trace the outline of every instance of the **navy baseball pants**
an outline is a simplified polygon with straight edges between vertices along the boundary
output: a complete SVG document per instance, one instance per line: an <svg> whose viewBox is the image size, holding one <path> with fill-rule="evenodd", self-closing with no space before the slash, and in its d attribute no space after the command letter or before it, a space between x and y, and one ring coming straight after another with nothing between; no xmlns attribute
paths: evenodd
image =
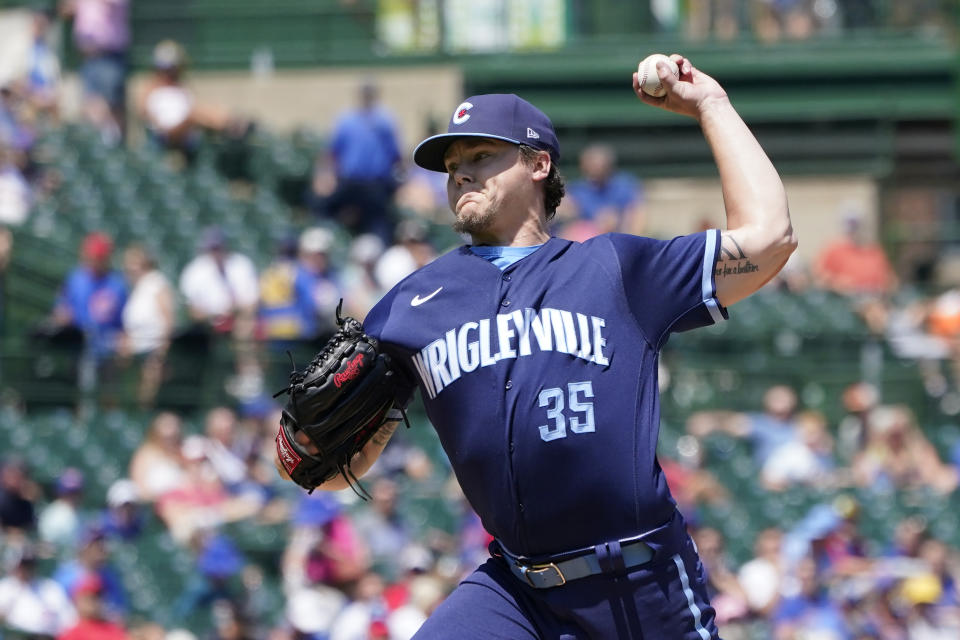
<svg viewBox="0 0 960 640"><path fill-rule="evenodd" d="M462 582L415 634L414 640L456 639L461 640L572 640L576 639L623 640L719 640L713 610L707 599L702 565L678 512L671 521L643 538L654 550L653 559L620 573L593 575L550 589L536 589L524 583L512 574L503 558L493 557Z"/></svg>

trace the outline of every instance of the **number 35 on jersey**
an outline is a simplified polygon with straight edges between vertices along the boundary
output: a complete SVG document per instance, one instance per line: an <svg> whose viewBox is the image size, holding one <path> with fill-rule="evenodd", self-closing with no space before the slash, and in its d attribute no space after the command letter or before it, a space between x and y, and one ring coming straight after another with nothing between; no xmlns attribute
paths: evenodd
<svg viewBox="0 0 960 640"><path fill-rule="evenodd" d="M539 406L546 409L547 424L539 426L540 438L547 442L567 437L567 431L576 434L595 432L594 409L592 399L594 395L592 381L568 382L566 389L558 387L543 389L540 393L538 399Z"/></svg>

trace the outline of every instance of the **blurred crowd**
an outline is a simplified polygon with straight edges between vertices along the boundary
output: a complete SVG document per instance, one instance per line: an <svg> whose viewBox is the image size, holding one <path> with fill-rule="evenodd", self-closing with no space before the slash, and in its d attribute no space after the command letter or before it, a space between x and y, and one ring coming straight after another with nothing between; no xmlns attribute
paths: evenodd
<svg viewBox="0 0 960 640"><path fill-rule="evenodd" d="M355 105L324 132L328 141L307 178L296 226L283 235L267 262L234 248L223 228L211 225L197 239L195 256L173 273L157 269L157 257L141 242L117 246L107 229L92 230L79 242L77 265L66 277L42 328L51 335L71 331L79 335L96 381L109 381L121 369L136 368L135 402L152 416L122 478L103 495L91 495L89 478L76 468L63 469L53 484L41 483L28 458L7 457L0 468L0 527L2 534L0 625L10 637L185 639L194 636L176 623L201 614L209 621L211 639L407 639L464 574L484 558L489 539L443 464L400 433L367 479L372 501L359 505L351 493L306 496L278 478L272 462L278 410L268 395L278 383L267 363L296 344L318 344L332 331L341 297L344 314L362 318L385 291L458 241L435 230L449 221L443 176L406 166L394 119L371 80L360 85ZM930 640L960 637L957 549L922 516L903 517L885 546L869 545L862 528L868 500L907 491L929 492L930 501L951 501L960 477L960 439L952 449L936 445L908 406L883 404L876 387L856 382L842 396L846 414L836 425L816 410L801 408L794 389L773 385L753 412L714 411L691 414L675 449L662 452L662 468L697 541L725 638ZM84 89L83 118L105 145L148 144L171 155L180 171L190 171L205 137L216 133L243 142L256 128L246 117L219 106L199 104L186 81L187 54L175 41L158 43L143 91L127 100L128 1L75 0L33 15L34 41L22 77L0 88L0 273L15 249L13 233L58 185L32 154L39 133L59 124L60 62L51 41L51 20L72 15ZM960 286L930 297L901 282L862 214L852 212L815 261L793 258L772 286L800 295L813 288L836 292L860 313L868 330L904 358L919 362L930 397L950 398L960 374ZM695 36L737 37L748 9L757 38L774 40L875 24L881 3L851 0L828 1L690 1L689 31ZM584 149L552 231L578 241L609 231L645 232L647 211L643 182L619 169L613 148L597 144ZM725 551L725 533L702 515L738 500L737 489L720 482L705 451L720 436L749 444L749 475L765 496L804 489L824 495L791 526L765 528L756 536L753 556L737 565ZM230 345L235 372L232 404L206 409L199 418L155 406L167 373L169 350L179 337L197 335ZM181 593L164 594L174 613L169 621L132 615L130 585L115 560L157 527L194 563ZM245 523L282 528L282 552L269 567L245 556L230 527ZM452 530L425 529L402 505L424 487L440 496L457 521ZM897 15L938 16L937 2L882 3ZM263 572L276 571L282 584L283 606L269 611Z"/></svg>
<svg viewBox="0 0 960 640"><path fill-rule="evenodd" d="M254 413L218 405L198 416L198 424L169 410L154 413L142 441L124 463L127 476L112 483L105 495L92 495L84 472L68 467L51 483L38 482L28 458L6 457L0 469L0 522L3 571L0 581L0 625L16 637L97 638L191 638L190 621L204 620L211 639L408 639L451 589L485 557L490 539L463 498L447 467L401 433L363 482L372 498L364 504L351 492L306 495L276 474L273 463L277 407ZM772 385L754 411L704 411L691 414L674 447L661 450L661 465L698 547L725 639L946 640L960 635L960 602L957 590L960 560L956 527L942 527L936 516L953 519L960 464L960 436L946 450L931 443L908 407L883 404L875 387L855 382L843 393L844 414L834 426L819 412L802 407L792 387ZM178 592L162 592L170 615L159 621L134 610L130 603L138 584L120 558L161 530L192 562ZM764 495L767 501L798 491L809 498L795 518L771 512L748 514L757 526L752 552L735 560L726 550L736 517L724 508ZM744 444L748 493L720 478L718 464L707 455L723 437ZM280 531L268 560L245 554L235 526L244 523ZM455 515L453 527L439 528L409 507L424 490L443 496L444 508ZM926 504L908 514L889 507L903 494L919 495ZM265 573L276 574L283 600L272 601L263 586ZM882 519L885 537L870 528Z"/></svg>
<svg viewBox="0 0 960 640"><path fill-rule="evenodd" d="M91 495L88 478L77 468L67 468L50 484L38 482L27 458L7 457L0 467L0 632L5 637L89 639L120 638L166 639L199 637L186 629L196 625L210 632L202 637L218 640L408 638L485 551L489 540L445 471L437 472L424 451L402 438L364 480L372 499L360 509L353 494L307 495L275 474L273 460L278 408L259 415L242 415L227 407L213 407L202 416L202 425L193 432L175 412L156 412L141 443L126 462L127 476L112 483L105 496ZM130 566L119 561L123 551L126 558L149 538L156 539L158 527L191 558L179 592L161 591L159 605L166 613L162 621L134 612L131 602L136 590L153 586L138 583ZM413 483L435 483L459 518L455 531L430 530L401 507L401 490ZM246 556L231 524L246 523L281 531L267 563ZM264 589L264 574L276 574L283 597L278 603ZM159 559L160 571L173 571L174 552L167 548ZM171 582L157 578L161 590Z"/></svg>
<svg viewBox="0 0 960 640"><path fill-rule="evenodd" d="M691 413L673 456L664 454L662 462L675 498L694 525L694 536L707 572L713 600L726 638L741 637L755 620L762 620L767 638L887 639L954 638L960 631L960 605L955 585L960 567L956 527L939 528L940 536L933 533L935 508L926 515L889 511L889 497L911 491L948 512L960 475L960 438L942 452L930 442L907 406L882 404L876 387L859 381L843 391L844 415L833 428L819 411L800 409L796 392L786 385L771 386L763 396L763 407L753 412L711 411ZM805 489L814 500L791 526L767 526L754 537L754 557L737 567L725 553L724 533L711 526L697 527L704 507L746 498L725 491L705 461L706 443L719 434L748 442L752 464L747 482L767 496ZM868 536L867 521L890 518L881 528L894 533L890 539L878 540L875 532ZM767 514L766 525L780 520L775 514Z"/></svg>

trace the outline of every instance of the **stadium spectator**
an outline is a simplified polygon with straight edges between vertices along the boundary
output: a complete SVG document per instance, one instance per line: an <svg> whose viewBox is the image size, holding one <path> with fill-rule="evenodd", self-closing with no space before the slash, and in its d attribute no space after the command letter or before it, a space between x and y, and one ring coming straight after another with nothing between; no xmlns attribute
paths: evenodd
<svg viewBox="0 0 960 640"><path fill-rule="evenodd" d="M704 448L698 439L690 435L685 435L678 439L675 458L670 455L658 455L658 459L672 495L677 503L678 507L685 517L695 520L696 512L700 505L726 503L729 499L729 493L704 463Z"/></svg>
<svg viewBox="0 0 960 640"><path fill-rule="evenodd" d="M60 61L54 49L51 26L52 10L46 7L33 7L32 15L33 40L28 55L25 75L22 79L22 91L35 112L56 119L60 94Z"/></svg>
<svg viewBox="0 0 960 640"><path fill-rule="evenodd" d="M336 179L336 186L328 197L317 199L318 213L341 224L354 233L369 232L377 235L386 243L393 237L393 197L398 185L396 176L401 160L398 138L393 118L386 109L378 104L379 90L373 81L365 80L359 90L359 106L341 115L335 124L331 137L328 159L321 159L320 166L329 161Z"/></svg>
<svg viewBox="0 0 960 640"><path fill-rule="evenodd" d="M259 326L258 333L267 340L274 341L279 345L284 345L289 341L301 338L304 333L299 311L296 303L295 284L297 269L297 238L288 235L278 242L274 259L259 276L260 296L258 316Z"/></svg>
<svg viewBox="0 0 960 640"><path fill-rule="evenodd" d="M789 387L784 385L777 385L768 388L763 397L764 412L760 413L744 413L725 411L711 411L694 413L688 418L687 429L694 436L704 438L715 432L723 432L739 438L749 438L754 446L754 456L758 467L762 469L777 448L797 441L799 439L795 414L797 403L796 393Z"/></svg>
<svg viewBox="0 0 960 640"><path fill-rule="evenodd" d="M215 333L231 334L239 341L248 340L252 337L259 294L256 267L249 257L229 250L226 236L219 227L210 227L204 231L198 255L185 266L180 277L180 290L186 301L190 316L194 321L212 328Z"/></svg>
<svg viewBox="0 0 960 640"><path fill-rule="evenodd" d="M183 152L187 160L192 159L201 142L204 131L225 132L229 130L243 131L247 126L225 109L213 105L198 103L192 91L185 85L183 77L186 69L187 57L181 45L173 40L163 40L154 47L152 58L153 69L137 99L138 116L145 126L150 140L160 148L173 149Z"/></svg>
<svg viewBox="0 0 960 640"><path fill-rule="evenodd" d="M192 435L183 440L182 453L186 469L185 482L161 495L156 502L157 512L175 540L183 544L188 543L194 535L224 523L246 519L256 514L260 507L260 502L245 495L231 497L223 485L206 456L206 442L202 436Z"/></svg>
<svg viewBox="0 0 960 640"><path fill-rule="evenodd" d="M909 516L899 521L894 528L893 537L887 557L917 559L922 543L930 537L925 518L918 516Z"/></svg>
<svg viewBox="0 0 960 640"><path fill-rule="evenodd" d="M781 550L783 537L783 532L777 527L761 530L754 539L754 557L739 568L737 577L751 612L760 616L767 616L777 604L780 596L781 584L785 571L785 564Z"/></svg>
<svg viewBox="0 0 960 640"><path fill-rule="evenodd" d="M939 588L940 596L933 604L943 607L953 607L955 614L960 614L960 584L958 580L960 569L956 552L952 550L942 541L936 538L928 537L920 543L917 554L920 560L925 564L929 574L937 580Z"/></svg>
<svg viewBox="0 0 960 640"><path fill-rule="evenodd" d="M86 530L80 537L75 558L62 563L58 566L53 575L53 579L60 584L67 593L71 593L86 580L92 577L98 578L102 587L101 592L105 616L109 619L115 621L123 620L129 609L128 599L121 577L109 562L109 553L105 531L95 526Z"/></svg>
<svg viewBox="0 0 960 640"><path fill-rule="evenodd" d="M199 611L209 611L214 603L221 601L233 601L238 597L231 584L231 579L240 574L245 562L242 554L230 538L220 533L209 532L201 536L198 546L196 565L197 570L192 576L174 604L175 615L179 618L185 618Z"/></svg>
<svg viewBox="0 0 960 640"><path fill-rule="evenodd" d="M810 543L813 557L821 568L828 569L831 576L849 576L854 577L869 574L873 562L867 557L866 546L860 530L860 504L852 497L846 494L840 494L829 504L816 505L810 512L815 526L811 528ZM816 529L818 519L823 525L820 531ZM822 511L824 517L820 520Z"/></svg>
<svg viewBox="0 0 960 640"><path fill-rule="evenodd" d="M5 556L7 575L0 580L0 625L16 634L28 637L53 638L74 625L76 619L76 612L65 590L56 581L37 575L37 556L34 548L30 546L8 546Z"/></svg>
<svg viewBox="0 0 960 640"><path fill-rule="evenodd" d="M375 274L375 267L384 250L383 242L374 234L362 234L352 240L347 264L342 269L340 279L343 291L350 293L344 299L344 314L362 319L385 292L378 283Z"/></svg>
<svg viewBox="0 0 960 640"><path fill-rule="evenodd" d="M426 224L418 220L410 219L402 222L397 226L396 235L396 243L385 251L378 260L374 272L378 283L386 291L393 287L409 274L432 261L436 256L434 249L427 239L427 229Z"/></svg>
<svg viewBox="0 0 960 640"><path fill-rule="evenodd" d="M836 468L833 452L833 439L827 428L826 418L820 413L815 411L803 411L796 416L797 438L776 447L770 454L761 470L761 481L766 489L772 491L780 491L795 485L804 485L818 487L828 487L835 483L834 473Z"/></svg>
<svg viewBox="0 0 960 640"><path fill-rule="evenodd" d="M231 408L220 406L208 411L205 418L205 456L227 491L233 495L245 495L257 500L265 501L267 497L263 488L251 478L247 461L251 459L255 450L255 433L247 433L240 429L242 423L238 422L236 413Z"/></svg>
<svg viewBox="0 0 960 640"><path fill-rule="evenodd" d="M956 489L958 482L958 470L942 462L936 450L919 429L910 410L903 406L888 406L879 408L871 413L864 448L853 458L852 467L854 480L860 486L882 491L906 488L929 487L940 493L946 494Z"/></svg>
<svg viewBox="0 0 960 640"><path fill-rule="evenodd" d="M712 38L726 41L733 40L739 35L741 11L738 3L733 0L690 0L687 7L688 12L685 21L686 34L694 39L701 40Z"/></svg>
<svg viewBox="0 0 960 640"><path fill-rule="evenodd" d="M74 468L67 468L57 480L56 487L57 497L40 511L38 522L38 533L40 540L51 544L60 549L70 548L76 541L81 530L81 519L80 506L83 496L85 483L83 473Z"/></svg>
<svg viewBox="0 0 960 640"><path fill-rule="evenodd" d="M347 598L340 590L320 584L304 587L289 591L284 610L284 619L291 629L290 637L298 640L302 638L329 637L329 633L334 621L341 610L347 605Z"/></svg>
<svg viewBox="0 0 960 640"><path fill-rule="evenodd" d="M372 498L370 507L357 514L354 521L358 535L364 540L369 548L374 568L388 580L396 579L399 568L399 559L404 549L413 542L411 528L397 504L397 484L389 478L377 478L371 489Z"/></svg>
<svg viewBox="0 0 960 640"><path fill-rule="evenodd" d="M237 436L237 417L232 409L221 406L210 409L207 413L204 421L206 438L205 445L205 455L220 479L227 488L241 484L246 478L246 469L245 460L249 447L249 443L241 442Z"/></svg>
<svg viewBox="0 0 960 640"><path fill-rule="evenodd" d="M144 442L134 451L129 468L129 474L142 500L152 502L167 492L182 485L186 478L186 469L181 453L182 439L181 418L172 412L161 412L154 417L148 430Z"/></svg>
<svg viewBox="0 0 960 640"><path fill-rule="evenodd" d="M276 426L280 421L281 408L271 403L269 406L264 407L261 414L249 417L256 420L256 435L253 440L253 448L247 462L249 475L271 499L271 503L259 515L263 521L279 520L290 521L290 506L287 497L289 490L288 486L276 472L274 461Z"/></svg>
<svg viewBox="0 0 960 640"><path fill-rule="evenodd" d="M842 404L846 413L839 423L837 431L837 453L842 461L848 465L865 444L870 414L877 408L879 400L879 393L875 386L869 383L861 381L852 384L845 388L841 397Z"/></svg>
<svg viewBox="0 0 960 640"><path fill-rule="evenodd" d="M27 220L33 199L31 188L20 168L15 161L15 153L4 145L0 138L0 225L4 225L16 227L21 225Z"/></svg>
<svg viewBox="0 0 960 640"><path fill-rule="evenodd" d="M744 619L748 613L747 598L725 554L725 546L723 536L718 530L708 527L704 527L694 531L692 535L700 556L707 579L707 587L711 604L716 612L718 624L730 628L729 622Z"/></svg>
<svg viewBox="0 0 960 640"><path fill-rule="evenodd" d="M169 347L177 310L173 287L165 275L157 269L152 257L143 246L133 245L124 252L124 269L131 291L122 313L123 329L119 352L122 356L135 358L139 365L140 375L136 396L139 406L151 406L160 387L164 364Z"/></svg>
<svg viewBox="0 0 960 640"><path fill-rule="evenodd" d="M79 581L72 589L71 593L79 619L76 624L57 637L57 640L126 640L128 637L123 627L115 622L108 619L104 611L103 595L104 586L98 574L90 574Z"/></svg>
<svg viewBox="0 0 960 640"><path fill-rule="evenodd" d="M138 539L143 532L145 519L139 504L139 493L135 484L129 479L123 478L114 482L109 488L106 495L106 509L100 518L99 525L104 532L108 540L116 540L126 542L132 542Z"/></svg>
<svg viewBox="0 0 960 640"><path fill-rule="evenodd" d="M84 59L80 70L84 91L84 113L87 119L99 128L105 142L116 143L122 139L125 126L126 80L128 68L127 54L131 41L129 22L129 12L130 0L61 0L60 8L63 15L73 17L73 41Z"/></svg>
<svg viewBox="0 0 960 640"><path fill-rule="evenodd" d="M183 544L188 543L196 533L221 525L222 521L221 511L228 498L228 494L213 469L207 461L205 453L205 442L202 436L191 435L184 438L181 449L185 473L183 482L160 495L156 501L157 514L164 523L174 539Z"/></svg>
<svg viewBox="0 0 960 640"><path fill-rule="evenodd" d="M757 38L764 42L774 42L782 39L797 40L807 40L820 30L838 19L835 2L829 6L819 7L819 11L814 11L812 3L805 0L764 0L754 4L754 30Z"/></svg>
<svg viewBox="0 0 960 640"><path fill-rule="evenodd" d="M337 276L329 257L329 252L333 244L333 235L329 230L319 227L305 229L299 239L299 257L295 279L295 293L302 331L301 337L311 339L325 334L335 329L335 311L342 295Z"/></svg>
<svg viewBox="0 0 960 640"><path fill-rule="evenodd" d="M383 596L385 585L382 577L375 572L369 572L360 577L351 593L352 599L336 619L330 632L330 640L354 640L360 638L368 638L372 640L389 640L389 631L387 624L389 611Z"/></svg>
<svg viewBox="0 0 960 640"><path fill-rule="evenodd" d="M26 463L22 459L11 457L4 461L0 469L0 527L5 535L15 539L33 531L36 524L35 502L39 492L35 483L29 478Z"/></svg>
<svg viewBox="0 0 960 640"><path fill-rule="evenodd" d="M801 632L819 634L815 636L824 640L853 640L839 604L832 599L826 589L816 563L812 557L807 556L801 559L793 571L791 577L796 580L797 586L795 595L786 595L776 608L773 617L775 638L795 638Z"/></svg>
<svg viewBox="0 0 960 640"><path fill-rule="evenodd" d="M937 577L931 574L921 574L908 577L899 586L899 596L908 608L905 618L906 635L911 640L915 638L923 640L947 640L960 637L960 613L952 606L944 606L939 603L943 597L943 588Z"/></svg>
<svg viewBox="0 0 960 640"><path fill-rule="evenodd" d="M405 432L404 434L395 436L391 443L391 450L385 450L371 469L372 474L397 479L407 479L417 481L426 481L430 478L434 470L434 466L424 449L413 441Z"/></svg>
<svg viewBox="0 0 960 640"><path fill-rule="evenodd" d="M575 206L577 219L590 225L593 232L577 232L578 240L613 231L639 233L644 227L644 191L642 185L628 173L618 170L616 156L613 148L607 145L598 144L586 147L581 153L579 158L581 178L572 182L567 188L567 192Z"/></svg>
<svg viewBox="0 0 960 640"><path fill-rule="evenodd" d="M122 275L110 267L114 241L103 232L94 232L86 235L81 248L81 263L70 272L63 285L51 318L54 327L74 326L83 331L94 356L101 361L116 351L122 331L122 312L127 300L128 291Z"/></svg>
<svg viewBox="0 0 960 640"><path fill-rule="evenodd" d="M386 625L389 631L391 640L395 638L400 639L412 638L416 632L426 619L445 598L449 590L449 586L441 579L435 575L425 574L419 574L410 578L406 588L407 596L403 602L393 605L388 594L386 598L389 611L386 621Z"/></svg>
<svg viewBox="0 0 960 640"><path fill-rule="evenodd" d="M882 247L874 241L869 240L861 216L854 214L849 214L843 218L843 236L823 247L816 261L815 275L820 287L845 295L879 295L891 293L897 284L896 276Z"/></svg>
<svg viewBox="0 0 960 640"><path fill-rule="evenodd" d="M813 279L809 263L801 254L794 252L787 261L782 269L771 281L767 286L771 288L776 288L791 294L802 295L812 287Z"/></svg>
<svg viewBox="0 0 960 640"><path fill-rule="evenodd" d="M10 151L14 152L14 161L22 168L25 163L24 156L32 147L35 140L35 132L32 127L28 125L29 117L24 112L27 107L25 99L16 93L10 85L0 85L0 147L6 146Z"/></svg>
<svg viewBox="0 0 960 640"><path fill-rule="evenodd" d="M406 172L404 183L397 190L394 201L402 217L411 217L444 225L449 224L449 208L446 189L446 176L441 173L429 171L415 165Z"/></svg>
<svg viewBox="0 0 960 640"><path fill-rule="evenodd" d="M291 591L322 584L339 588L358 579L369 568L369 554L363 541L356 532L352 522L334 496L322 495L301 496L292 518L292 531L284 553L282 563L284 582L287 589Z"/></svg>

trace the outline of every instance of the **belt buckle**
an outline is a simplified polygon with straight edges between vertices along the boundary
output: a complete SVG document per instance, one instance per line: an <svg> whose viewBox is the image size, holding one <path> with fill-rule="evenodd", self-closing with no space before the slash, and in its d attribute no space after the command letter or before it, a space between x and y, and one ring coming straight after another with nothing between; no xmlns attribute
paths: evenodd
<svg viewBox="0 0 960 640"><path fill-rule="evenodd" d="M520 566L521 571L530 586L534 588L539 588L533 582L530 577L530 573L536 573L539 575L543 572L552 570L555 571L560 580L559 584L554 586L563 586L566 582L566 578L555 563L548 563L546 564L532 565L528 567L526 566Z"/></svg>

